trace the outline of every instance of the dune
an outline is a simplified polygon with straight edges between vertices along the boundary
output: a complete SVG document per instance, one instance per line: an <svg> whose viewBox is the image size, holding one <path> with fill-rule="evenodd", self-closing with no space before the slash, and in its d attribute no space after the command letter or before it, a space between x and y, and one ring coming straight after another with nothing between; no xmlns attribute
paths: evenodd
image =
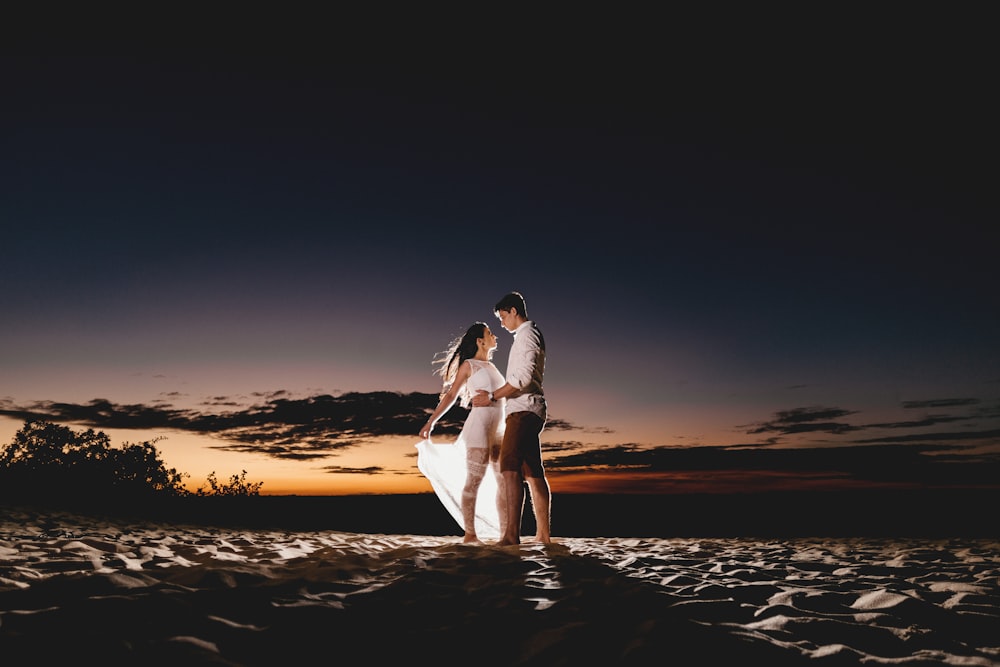
<svg viewBox="0 0 1000 667"><path fill-rule="evenodd" d="M273 529L114 519L20 508L0 509L0 655L5 666L49 663L267 665L302 660L330 662L345 660L467 661L487 665L661 665L665 664L868 665L1000 665L1000 541L983 538L653 538L565 537L549 545L528 542L519 546L462 545L460 536Z"/></svg>

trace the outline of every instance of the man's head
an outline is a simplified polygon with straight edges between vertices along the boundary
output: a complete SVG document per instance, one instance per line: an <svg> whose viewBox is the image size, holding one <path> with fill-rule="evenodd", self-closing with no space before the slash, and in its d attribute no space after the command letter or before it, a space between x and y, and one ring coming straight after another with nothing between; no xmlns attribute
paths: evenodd
<svg viewBox="0 0 1000 667"><path fill-rule="evenodd" d="M494 312L500 321L505 330L512 332L525 321L527 320L526 306L523 296L518 292L510 292L500 299L496 304L494 308Z"/></svg>

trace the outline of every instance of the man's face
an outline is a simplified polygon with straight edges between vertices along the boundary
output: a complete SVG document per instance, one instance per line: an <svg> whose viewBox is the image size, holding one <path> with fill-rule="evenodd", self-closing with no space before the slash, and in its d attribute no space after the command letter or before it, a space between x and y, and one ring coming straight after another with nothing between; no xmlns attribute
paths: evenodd
<svg viewBox="0 0 1000 667"><path fill-rule="evenodd" d="M509 310L499 310L495 313L503 328L509 332L512 332L516 327L514 323L514 315L516 311L513 308Z"/></svg>

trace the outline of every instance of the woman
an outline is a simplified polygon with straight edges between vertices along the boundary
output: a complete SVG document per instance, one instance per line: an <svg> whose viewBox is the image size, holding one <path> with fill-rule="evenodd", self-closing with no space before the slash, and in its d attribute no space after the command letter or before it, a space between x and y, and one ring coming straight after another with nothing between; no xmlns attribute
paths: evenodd
<svg viewBox="0 0 1000 667"><path fill-rule="evenodd" d="M498 493L496 460L504 421L504 400L495 401L484 407L472 407L456 442L444 445L431 442L430 435L439 419L458 401L464 407L470 407L470 400L477 390L492 391L506 383L504 377L490 360L497 346L497 338L484 322L476 322L434 361L442 365L437 372L443 379L443 388L439 403L419 433L423 439L418 445L418 467L429 480L443 504L464 529L464 542L477 542L481 538L497 538L500 530L500 513L506 508ZM487 467L493 468L493 474L486 476Z"/></svg>

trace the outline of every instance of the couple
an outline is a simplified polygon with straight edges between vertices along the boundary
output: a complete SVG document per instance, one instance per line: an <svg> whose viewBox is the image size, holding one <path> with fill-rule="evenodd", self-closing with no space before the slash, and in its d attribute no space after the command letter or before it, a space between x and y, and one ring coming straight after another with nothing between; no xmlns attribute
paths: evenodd
<svg viewBox="0 0 1000 667"><path fill-rule="evenodd" d="M445 351L439 372L443 379L444 388L439 403L419 433L424 440L417 444L419 469L431 482L440 499L464 529L464 542L477 542L482 538L498 537L497 545L519 544L524 500L524 481L528 482L537 528L535 541L550 543L550 491L542 463L539 437L547 416L542 387L545 357L545 340L534 322L528 320L524 299L519 292L511 292L495 303L494 312L503 327L514 335L505 378L490 360L498 340L486 324L478 321ZM457 401L471 409L455 444L437 445L430 442L430 435L436 423Z"/></svg>

